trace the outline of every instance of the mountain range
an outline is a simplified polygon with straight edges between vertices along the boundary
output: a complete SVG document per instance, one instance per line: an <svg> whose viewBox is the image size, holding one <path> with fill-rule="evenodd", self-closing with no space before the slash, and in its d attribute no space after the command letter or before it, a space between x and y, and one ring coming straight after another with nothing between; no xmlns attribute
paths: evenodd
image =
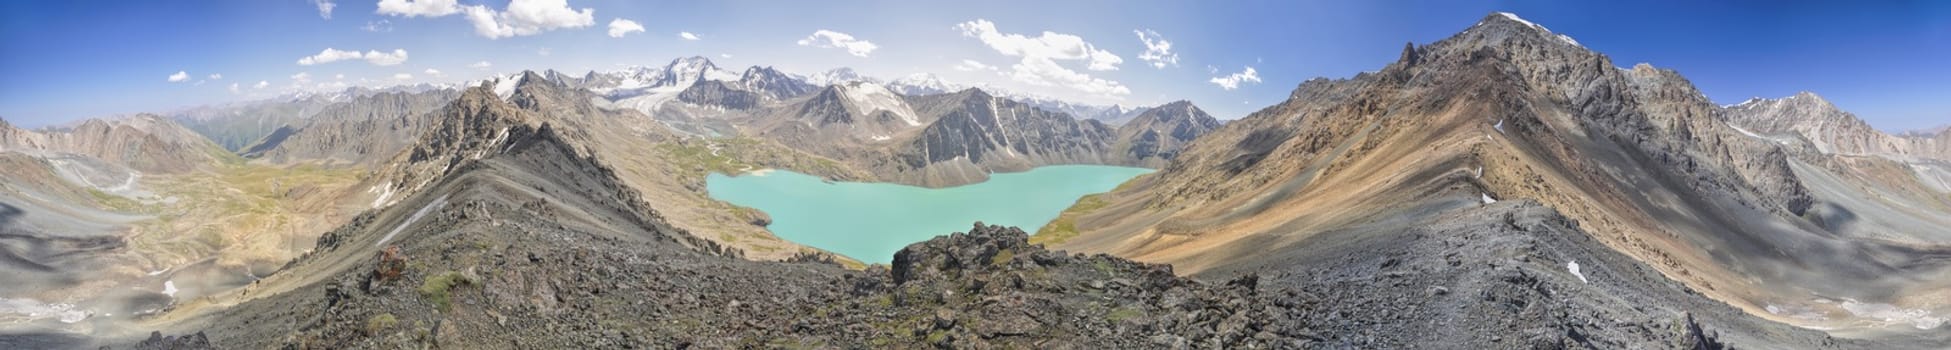
<svg viewBox="0 0 1951 350"><path fill-rule="evenodd" d="M1185 100L1144 108L1074 104L918 75L883 81L842 69L801 76L762 66L729 71L699 56L605 72L522 71L459 84L347 90L32 130L0 125L0 269L9 275L0 311L0 347L276 348L1032 348L1930 348L1951 342L1943 327L1951 283L1951 165L1945 132L1885 134L1812 94L1715 106L1679 72L1646 64L1622 66L1568 37L1508 13L1491 13L1456 35L1426 44L1411 43L1381 69L1345 78L1301 81L1285 101L1225 123ZM1058 164L1102 164L1157 168L1108 192L1084 197L1036 233L982 224L907 246L886 265L868 265L773 236L766 213L713 199L704 190L708 176L780 168L831 179L946 187L985 181L991 174Z"/></svg>

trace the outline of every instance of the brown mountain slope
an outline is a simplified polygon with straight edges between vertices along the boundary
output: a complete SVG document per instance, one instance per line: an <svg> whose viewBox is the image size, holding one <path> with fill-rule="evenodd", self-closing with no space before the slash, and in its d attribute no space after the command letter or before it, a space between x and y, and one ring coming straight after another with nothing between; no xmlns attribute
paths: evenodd
<svg viewBox="0 0 1951 350"><path fill-rule="evenodd" d="M1863 326L1867 319L1830 305L1839 297L1930 311L1948 306L1938 299L1950 284L1946 246L1923 246L1841 237L1801 217L1815 202L1782 148L1727 127L1714 107L1679 74L1642 64L1627 70L1568 39L1508 14L1494 14L1459 34L1426 46L1406 48L1400 59L1379 71L1344 80L1312 80L1302 84L1287 101L1231 123L1189 145L1179 160L1106 196L1103 208L1075 215L1078 237L1059 243L1056 248L1107 252L1151 262L1166 262L1192 272L1256 261L1270 252L1312 249L1299 243L1321 233L1357 226L1395 224L1493 200L1534 199L1564 213L1601 242L1646 263L1695 290L1768 318L1829 327ZM1819 316L1802 318L1765 311L1779 307L1811 308Z"/></svg>

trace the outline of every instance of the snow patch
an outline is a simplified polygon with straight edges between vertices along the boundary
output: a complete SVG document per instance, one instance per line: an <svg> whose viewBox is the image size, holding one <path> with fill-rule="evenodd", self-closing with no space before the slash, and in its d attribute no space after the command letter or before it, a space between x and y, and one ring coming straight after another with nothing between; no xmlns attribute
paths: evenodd
<svg viewBox="0 0 1951 350"><path fill-rule="evenodd" d="M1582 283L1589 283L1589 280L1582 273L1580 265L1575 261L1569 261L1567 264L1567 268L1569 272L1570 272L1580 279Z"/></svg>
<svg viewBox="0 0 1951 350"><path fill-rule="evenodd" d="M1497 200L1493 199L1494 198L1488 196L1488 194L1483 194L1481 195L1481 199L1484 204L1491 204L1497 202Z"/></svg>
<svg viewBox="0 0 1951 350"><path fill-rule="evenodd" d="M751 171L748 174L752 176L758 176L762 177L770 174L775 171L775 169L769 168L764 168Z"/></svg>
<svg viewBox="0 0 1951 350"><path fill-rule="evenodd" d="M1504 133L1504 127L1503 129L1504 120L1500 119L1497 123L1493 125L1493 128L1501 134Z"/></svg>
<svg viewBox="0 0 1951 350"><path fill-rule="evenodd" d="M447 200L447 195L443 195L420 209L377 242L376 247L382 246L393 237L434 209L444 206Z"/></svg>
<svg viewBox="0 0 1951 350"><path fill-rule="evenodd" d="M1551 34L1551 30L1541 25L1523 19L1512 13L1506 12L1498 12L1496 13L1508 19ZM1568 36L1561 34L1554 34L1556 39L1564 43L1575 46L1582 46L1575 40Z"/></svg>
<svg viewBox="0 0 1951 350"><path fill-rule="evenodd" d="M885 135L876 135L869 138L873 140L874 141L886 141L891 139L891 136Z"/></svg>
<svg viewBox="0 0 1951 350"><path fill-rule="evenodd" d="M89 317L89 312L76 309L75 305L63 303L43 303L37 300L25 298L20 299L0 298L0 320L21 319L29 321L47 318L54 318L63 323L77 323Z"/></svg>
<svg viewBox="0 0 1951 350"><path fill-rule="evenodd" d="M1895 324L1908 324L1920 330L1928 330L1936 328L1946 322L1945 317L1933 315L1927 311L1919 309L1907 309L1884 303L1865 303L1846 299L1841 303L1840 307L1857 317L1862 318L1880 320L1884 322Z"/></svg>
<svg viewBox="0 0 1951 350"><path fill-rule="evenodd" d="M1745 135L1756 138L1760 138L1765 139L1764 137L1760 135L1740 127L1732 124L1727 124L1732 128L1737 131Z"/></svg>
<svg viewBox="0 0 1951 350"><path fill-rule="evenodd" d="M372 189L369 190L369 192L383 188L384 190L381 194L371 205L372 209L377 209L388 203L391 196L396 193L390 183L385 183L383 184L377 185Z"/></svg>
<svg viewBox="0 0 1951 350"><path fill-rule="evenodd" d="M863 83L853 83L845 86L841 89L847 99L853 102L858 109L864 114L872 114L878 111L884 110L894 114L904 122L911 126L917 126L921 125L913 110L896 94L877 84Z"/></svg>
<svg viewBox="0 0 1951 350"><path fill-rule="evenodd" d="M164 286L161 292L162 293L169 296L173 298L179 291L174 284L172 279L164 283Z"/></svg>
<svg viewBox="0 0 1951 350"><path fill-rule="evenodd" d="M512 77L506 77L498 79L493 88L494 93L504 101L508 100L512 95L517 87L527 75L525 74L520 74Z"/></svg>

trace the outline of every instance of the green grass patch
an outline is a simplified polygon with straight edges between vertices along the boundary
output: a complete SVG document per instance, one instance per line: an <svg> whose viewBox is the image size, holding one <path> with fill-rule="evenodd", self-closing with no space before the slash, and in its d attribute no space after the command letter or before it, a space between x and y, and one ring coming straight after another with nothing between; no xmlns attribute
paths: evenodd
<svg viewBox="0 0 1951 350"><path fill-rule="evenodd" d="M389 313L383 313L369 318L366 323L366 331L368 335L377 335L398 325L399 322L395 316Z"/></svg>
<svg viewBox="0 0 1951 350"><path fill-rule="evenodd" d="M991 257L990 262L992 266L1004 266L1014 259L1014 252L1009 250L1002 250Z"/></svg>
<svg viewBox="0 0 1951 350"><path fill-rule="evenodd" d="M438 310L445 312L451 310L451 292L454 288L473 284L472 280L459 272L449 271L428 278L418 290L421 296L436 306Z"/></svg>
<svg viewBox="0 0 1951 350"><path fill-rule="evenodd" d="M1121 322L1125 320L1134 319L1143 316L1143 312L1137 308L1126 306L1122 306L1115 309L1106 315L1106 319L1115 322Z"/></svg>
<svg viewBox="0 0 1951 350"><path fill-rule="evenodd" d="M1028 241L1033 244L1042 244L1049 245L1062 243L1077 236L1079 232L1075 226L1075 222L1078 217L1093 211L1104 208L1110 204L1108 200L1103 199L1102 193L1082 196L1070 207L1066 209L1055 219L1040 228Z"/></svg>

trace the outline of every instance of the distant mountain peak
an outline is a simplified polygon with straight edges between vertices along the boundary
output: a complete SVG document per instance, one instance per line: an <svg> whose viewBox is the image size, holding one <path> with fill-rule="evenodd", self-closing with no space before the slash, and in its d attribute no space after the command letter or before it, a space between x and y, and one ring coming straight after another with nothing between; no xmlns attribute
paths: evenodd
<svg viewBox="0 0 1951 350"><path fill-rule="evenodd" d="M1513 13L1507 12L1494 12L1479 22L1475 27L1505 27L1533 32L1543 37L1550 38L1569 45L1583 47L1580 43L1566 35L1553 32L1544 26L1524 19Z"/></svg>

